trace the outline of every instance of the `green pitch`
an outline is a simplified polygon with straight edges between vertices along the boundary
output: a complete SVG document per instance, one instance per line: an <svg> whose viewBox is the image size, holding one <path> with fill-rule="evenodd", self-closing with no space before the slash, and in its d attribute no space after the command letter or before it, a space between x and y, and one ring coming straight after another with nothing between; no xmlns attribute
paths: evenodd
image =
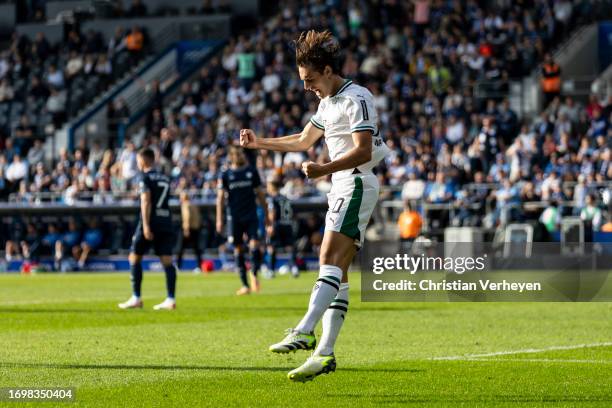
<svg viewBox="0 0 612 408"><path fill-rule="evenodd" d="M494 303L482 304L434 303L360 303L359 298L359 276L353 273L349 314L337 346L338 371L306 384L292 384L285 374L302 363L308 355L304 352L280 356L267 352L268 345L283 338L283 330L296 324L304 312L315 274L305 274L297 280L285 276L263 283L263 293L239 298L232 295L239 281L232 274L213 274L209 276L179 275L177 311L157 313L150 308L164 297L164 283L162 274L145 273L143 288L145 310L119 311L115 305L129 296L129 277L125 274L8 276L0 274L0 387L76 387L76 406L180 407L197 406L335 407L344 406L548 406L553 407L612 406L612 303L561 304ZM21 406L14 403L0 402L1 406Z"/></svg>

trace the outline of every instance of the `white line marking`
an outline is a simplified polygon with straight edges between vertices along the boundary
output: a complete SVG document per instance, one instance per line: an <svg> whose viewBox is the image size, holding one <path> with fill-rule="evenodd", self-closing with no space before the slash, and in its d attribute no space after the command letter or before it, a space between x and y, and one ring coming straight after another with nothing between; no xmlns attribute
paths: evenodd
<svg viewBox="0 0 612 408"><path fill-rule="evenodd" d="M483 357L492 357L496 356L520 354L533 353L539 353L560 350L570 350L584 348L603 347L612 346L612 342L604 342L600 343L596 343L565 346L552 346L547 348L535 349L527 349L508 351L503 351L480 354L473 354L458 356L435 357L431 360L454 360L477 359Z"/></svg>
<svg viewBox="0 0 612 408"><path fill-rule="evenodd" d="M501 359L479 358L470 358L468 359L458 361L471 361L494 362L531 362L540 363L544 362L559 363L577 363L600 364L612 364L612 360L591 360L569 359L520 359L516 358L508 359Z"/></svg>

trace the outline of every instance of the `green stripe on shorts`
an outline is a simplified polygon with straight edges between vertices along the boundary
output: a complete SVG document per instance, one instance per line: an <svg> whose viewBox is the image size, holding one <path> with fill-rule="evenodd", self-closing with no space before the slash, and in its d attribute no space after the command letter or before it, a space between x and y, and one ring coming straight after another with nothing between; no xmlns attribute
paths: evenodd
<svg viewBox="0 0 612 408"><path fill-rule="evenodd" d="M340 230L340 232L352 238L357 238L359 235L359 213L363 195L363 183L360 177L355 177L355 187L344 218Z"/></svg>

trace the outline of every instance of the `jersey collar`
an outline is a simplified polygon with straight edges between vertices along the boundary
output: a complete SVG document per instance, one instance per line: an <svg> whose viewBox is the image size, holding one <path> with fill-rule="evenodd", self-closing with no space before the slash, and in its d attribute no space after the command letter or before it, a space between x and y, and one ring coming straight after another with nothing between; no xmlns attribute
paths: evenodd
<svg viewBox="0 0 612 408"><path fill-rule="evenodd" d="M348 79L344 82L344 83L338 90L335 94L331 95L331 97L334 97L338 95L346 89L352 84L352 80Z"/></svg>

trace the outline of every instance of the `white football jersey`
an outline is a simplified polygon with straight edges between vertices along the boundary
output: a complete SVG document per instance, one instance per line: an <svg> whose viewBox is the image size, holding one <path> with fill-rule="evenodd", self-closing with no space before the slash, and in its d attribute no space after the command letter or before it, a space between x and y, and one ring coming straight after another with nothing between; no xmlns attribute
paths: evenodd
<svg viewBox="0 0 612 408"><path fill-rule="evenodd" d="M311 119L312 124L325 132L325 139L332 162L351 150L354 146L352 132L368 130L372 131L372 155L371 160L356 168L362 173L369 174L378 162L382 160L389 151L380 134L378 126L378 115L374 105L374 97L367 88L354 84L350 79L333 95L325 98L320 101L317 111ZM354 168L334 173L333 178L341 178L353 174Z"/></svg>

